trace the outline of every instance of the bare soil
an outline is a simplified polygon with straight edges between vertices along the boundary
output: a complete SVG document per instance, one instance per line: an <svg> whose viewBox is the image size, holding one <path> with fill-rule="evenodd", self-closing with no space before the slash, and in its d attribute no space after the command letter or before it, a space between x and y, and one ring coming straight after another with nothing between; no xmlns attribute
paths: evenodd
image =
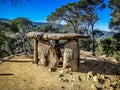
<svg viewBox="0 0 120 90"><path fill-rule="evenodd" d="M107 58L104 56L92 56L90 52L81 51L81 55L79 71L77 72L71 72L70 69L62 70L62 68L58 67L56 72L49 72L47 67L38 66L38 65L32 63L33 59L32 55L20 55L12 57L11 59L0 63L0 90L120 90L120 64L115 60L111 58Z"/></svg>

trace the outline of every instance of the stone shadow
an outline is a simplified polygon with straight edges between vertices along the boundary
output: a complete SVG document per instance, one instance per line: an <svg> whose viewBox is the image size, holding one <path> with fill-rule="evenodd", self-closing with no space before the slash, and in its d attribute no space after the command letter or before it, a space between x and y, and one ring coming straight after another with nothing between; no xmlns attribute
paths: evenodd
<svg viewBox="0 0 120 90"><path fill-rule="evenodd" d="M9 73L0 73L0 76L13 76L15 74Z"/></svg>
<svg viewBox="0 0 120 90"><path fill-rule="evenodd" d="M106 61L98 60L94 60L90 59L88 60L81 60L79 66L79 72L85 73L89 73L87 72L91 71L96 74L98 73L106 75L118 75L119 77L120 73L120 63L115 63Z"/></svg>
<svg viewBox="0 0 120 90"><path fill-rule="evenodd" d="M20 60L7 60L2 62L13 62L24 63L33 62L33 60L24 60L26 61Z"/></svg>

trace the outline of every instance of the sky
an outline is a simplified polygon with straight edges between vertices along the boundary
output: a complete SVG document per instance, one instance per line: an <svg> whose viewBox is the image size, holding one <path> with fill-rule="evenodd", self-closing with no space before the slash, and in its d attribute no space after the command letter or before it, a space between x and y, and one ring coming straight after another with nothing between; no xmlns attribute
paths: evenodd
<svg viewBox="0 0 120 90"><path fill-rule="evenodd" d="M6 0L6 2L2 3L0 1L0 18L3 18L14 19L18 17L25 17L32 21L37 22L46 22L46 19L48 15L49 15L57 9L55 8L59 8L63 5L67 5L65 4L72 2L77 2L80 0L31 0L31 2L26 2L25 4L17 6L13 6L10 2L10 0ZM95 24L95 28L97 29L109 31L108 24L109 26L110 19L110 15L109 17L110 11L107 7L106 10L105 8L102 12L98 12L99 17L99 21ZM108 0L105 0L105 2L108 6Z"/></svg>

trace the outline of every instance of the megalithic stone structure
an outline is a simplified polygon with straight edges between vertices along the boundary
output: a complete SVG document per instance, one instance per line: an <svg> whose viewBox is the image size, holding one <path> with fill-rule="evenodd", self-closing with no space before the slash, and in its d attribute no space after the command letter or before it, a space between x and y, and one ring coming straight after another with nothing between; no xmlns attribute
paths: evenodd
<svg viewBox="0 0 120 90"><path fill-rule="evenodd" d="M59 60L60 62L62 57L63 63L63 68L66 69L68 67L70 67L72 71L78 71L79 63L79 55L80 57L79 50L79 46L78 39L83 39L90 38L89 36L85 36L80 34L70 34L72 33L68 34L49 33L35 32L30 32L26 35L30 38L34 39L34 62L40 65L44 66L48 66L53 69L54 67L58 66L59 62ZM63 57L60 51L59 42L61 40L67 40L67 41L64 46L64 52ZM55 46L50 43L51 39L52 40L56 42L56 45Z"/></svg>

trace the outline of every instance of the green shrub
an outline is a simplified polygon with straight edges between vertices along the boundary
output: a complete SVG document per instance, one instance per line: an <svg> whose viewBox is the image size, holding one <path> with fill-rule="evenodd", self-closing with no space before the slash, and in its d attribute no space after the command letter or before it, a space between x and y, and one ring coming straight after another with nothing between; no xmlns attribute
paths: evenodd
<svg viewBox="0 0 120 90"><path fill-rule="evenodd" d="M98 47L98 52L101 54L106 54L106 56L111 56L111 57L117 53L117 49L116 46L117 42L116 39L115 39L111 37L108 37L105 39L100 40Z"/></svg>
<svg viewBox="0 0 120 90"><path fill-rule="evenodd" d="M114 57L116 60L120 62L120 54L115 54Z"/></svg>

